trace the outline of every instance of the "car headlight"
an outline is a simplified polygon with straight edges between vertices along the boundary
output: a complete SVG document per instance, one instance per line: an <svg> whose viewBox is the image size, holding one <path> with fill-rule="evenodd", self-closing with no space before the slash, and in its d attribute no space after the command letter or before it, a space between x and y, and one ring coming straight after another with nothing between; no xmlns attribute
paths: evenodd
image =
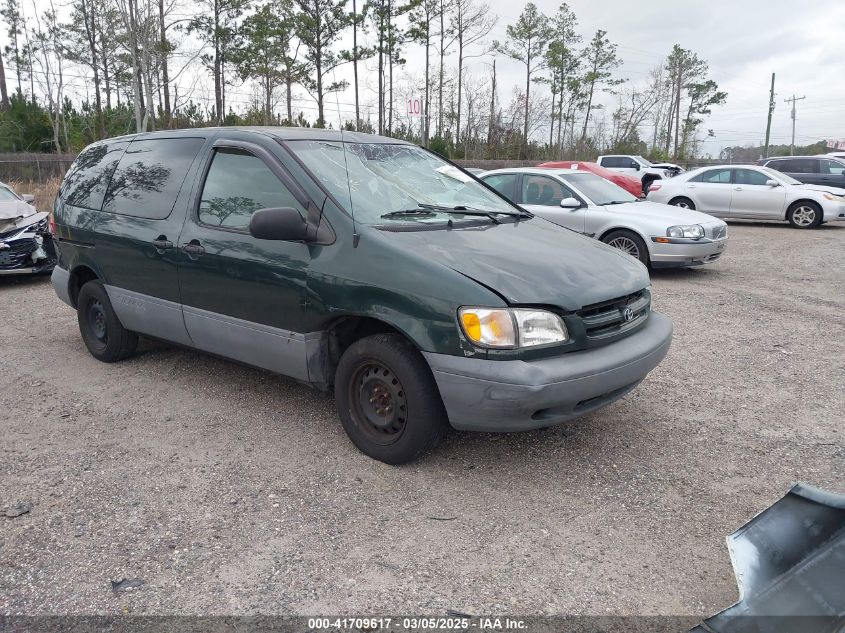
<svg viewBox="0 0 845 633"><path fill-rule="evenodd" d="M468 339L479 346L495 348L523 348L567 341L569 339L567 330L561 318L552 312L536 309L497 309L478 307L461 307L459 311L459 319L462 330Z"/></svg>
<svg viewBox="0 0 845 633"><path fill-rule="evenodd" d="M684 238L690 238L695 239L704 237L704 228L700 225L679 225L675 226L672 226L667 229L667 237Z"/></svg>
<svg viewBox="0 0 845 633"><path fill-rule="evenodd" d="M841 202L845 202L845 196L840 196L832 194L826 193L822 195L827 199L832 201Z"/></svg>
<svg viewBox="0 0 845 633"><path fill-rule="evenodd" d="M664 170L663 174L665 178L671 178L675 175L673 171L669 170Z"/></svg>

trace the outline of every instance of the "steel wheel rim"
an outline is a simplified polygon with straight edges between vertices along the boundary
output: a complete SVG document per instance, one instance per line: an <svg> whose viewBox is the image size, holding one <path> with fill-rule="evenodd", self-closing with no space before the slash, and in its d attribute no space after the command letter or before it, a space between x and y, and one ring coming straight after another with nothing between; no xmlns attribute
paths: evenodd
<svg viewBox="0 0 845 633"><path fill-rule="evenodd" d="M816 215L816 211L811 207L803 205L793 211L793 221L800 226L809 226L815 221Z"/></svg>
<svg viewBox="0 0 845 633"><path fill-rule="evenodd" d="M373 359L369 359L361 362L353 374L349 387L350 410L354 423L370 441L382 445L388 445L398 441L406 428L408 411L406 394L403 385L393 371L382 362Z"/></svg>
<svg viewBox="0 0 845 633"><path fill-rule="evenodd" d="M638 246L631 238L621 236L613 239L608 242L608 245L618 249L630 255L635 258L639 259L640 254Z"/></svg>
<svg viewBox="0 0 845 633"><path fill-rule="evenodd" d="M674 203L674 206L679 207L679 208L690 209L690 204L684 201L678 201Z"/></svg>
<svg viewBox="0 0 845 633"><path fill-rule="evenodd" d="M94 299L87 305L87 320L91 334L99 343L108 344L108 332L105 309L103 305L98 299Z"/></svg>

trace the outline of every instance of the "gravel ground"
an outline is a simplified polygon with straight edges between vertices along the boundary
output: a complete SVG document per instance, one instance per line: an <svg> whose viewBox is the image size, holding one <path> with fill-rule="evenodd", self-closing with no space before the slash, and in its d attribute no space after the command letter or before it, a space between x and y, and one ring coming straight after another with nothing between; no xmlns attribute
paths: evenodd
<svg viewBox="0 0 845 633"><path fill-rule="evenodd" d="M675 339L668 357L632 395L581 420L542 431L510 435L452 434L436 453L406 467L387 467L360 454L344 436L330 397L282 378L160 343L144 343L138 357L112 366L98 363L83 348L73 312L55 297L47 279L0 279L0 509L30 504L30 512L0 521L0 614L69 614L444 613L448 608L470 613L710 615L738 598L724 537L779 498L796 480L845 492L843 413L845 409L845 225L804 232L776 224L732 223L730 249L723 260L703 269L654 273L655 307L675 319ZM143 578L141 588L114 594L111 580Z"/></svg>

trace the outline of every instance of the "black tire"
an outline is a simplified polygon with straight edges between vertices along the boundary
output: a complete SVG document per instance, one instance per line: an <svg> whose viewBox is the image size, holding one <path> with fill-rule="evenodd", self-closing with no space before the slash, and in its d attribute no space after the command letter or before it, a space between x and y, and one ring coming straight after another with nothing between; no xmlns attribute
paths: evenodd
<svg viewBox="0 0 845 633"><path fill-rule="evenodd" d="M793 228L802 229L811 229L816 228L823 222L823 211L819 204L812 201L798 201L791 206L787 212L787 219Z"/></svg>
<svg viewBox="0 0 845 633"><path fill-rule="evenodd" d="M80 331L83 340L90 353L100 361L110 363L124 359L135 353L139 336L123 327L113 309L106 291L101 282L93 279L82 286L77 299L77 312Z"/></svg>
<svg viewBox="0 0 845 633"><path fill-rule="evenodd" d="M669 201L669 205L685 208L692 210L696 210L696 207L693 201L688 198L684 197L676 197Z"/></svg>
<svg viewBox="0 0 845 633"><path fill-rule="evenodd" d="M396 334L377 334L357 340L342 354L335 376L335 394L338 413L347 435L362 452L376 460L395 465L410 462L436 447L446 435L448 427L446 412L430 369L421 354L405 339Z"/></svg>
<svg viewBox="0 0 845 633"><path fill-rule="evenodd" d="M621 229L612 231L602 237L602 242L620 250L638 259L648 267L650 262L649 253L645 243L640 236L631 231Z"/></svg>
<svg viewBox="0 0 845 633"><path fill-rule="evenodd" d="M647 196L648 195L651 184L661 179L653 176L644 176L641 181L642 187L642 191L643 195Z"/></svg>

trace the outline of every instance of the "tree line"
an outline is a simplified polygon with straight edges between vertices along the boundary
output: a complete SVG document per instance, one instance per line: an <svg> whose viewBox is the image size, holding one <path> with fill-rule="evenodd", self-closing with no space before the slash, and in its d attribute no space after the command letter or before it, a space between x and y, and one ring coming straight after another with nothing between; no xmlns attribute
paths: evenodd
<svg viewBox="0 0 845 633"><path fill-rule="evenodd" d="M63 19L51 1L48 10L25 15L21 0L0 0L0 12L7 35L0 62L0 150L71 152L97 139L128 132L214 125L257 124L332 127L373 132L410 140L456 158L589 158L601 151L645 154L660 158L693 159L697 153L707 115L728 98L711 77L706 60L676 44L642 81L621 77L622 59L606 31L599 29L585 38L574 11L564 2L553 15L545 15L531 2L499 41L491 36L498 19L484 0L72 0ZM504 59L519 63L524 80L503 96L497 74ZM327 113L351 90L353 102L345 105L355 115L332 121ZM422 96L422 118L409 118L405 104L416 94ZM214 96L204 101L201 95L206 80ZM314 106L303 106L303 92ZM412 55L423 63L409 65Z"/></svg>

